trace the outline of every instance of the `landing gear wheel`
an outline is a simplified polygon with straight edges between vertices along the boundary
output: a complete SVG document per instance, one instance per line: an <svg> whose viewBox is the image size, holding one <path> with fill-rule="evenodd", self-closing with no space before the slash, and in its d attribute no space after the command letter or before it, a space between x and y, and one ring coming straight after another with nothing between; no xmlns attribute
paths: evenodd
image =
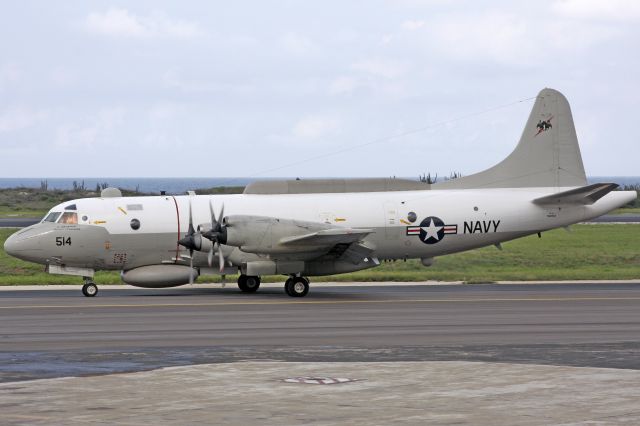
<svg viewBox="0 0 640 426"><path fill-rule="evenodd" d="M98 288L96 284L92 282L88 282L90 283L85 283L82 288L82 293L87 297L94 297L96 296L98 292Z"/></svg>
<svg viewBox="0 0 640 426"><path fill-rule="evenodd" d="M289 290L292 285L293 280L294 279L290 278L288 279L287 279L284 285L284 289L286 294L293 297L290 292Z"/></svg>
<svg viewBox="0 0 640 426"><path fill-rule="evenodd" d="M259 276L253 276L241 275L238 279L238 286L242 292L251 293L256 292L260 286L261 281Z"/></svg>
<svg viewBox="0 0 640 426"><path fill-rule="evenodd" d="M286 281L285 286L285 290L288 295L292 297L303 297L307 295L309 291L309 281L303 277L292 277Z"/></svg>

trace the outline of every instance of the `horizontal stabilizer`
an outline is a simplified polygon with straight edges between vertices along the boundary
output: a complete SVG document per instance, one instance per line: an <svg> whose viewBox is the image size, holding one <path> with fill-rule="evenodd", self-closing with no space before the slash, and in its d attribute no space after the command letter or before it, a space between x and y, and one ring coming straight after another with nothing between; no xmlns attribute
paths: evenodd
<svg viewBox="0 0 640 426"><path fill-rule="evenodd" d="M542 205L555 204L576 204L591 205L604 196L618 187L620 185L613 183L597 183L550 195L532 200L536 204Z"/></svg>
<svg viewBox="0 0 640 426"><path fill-rule="evenodd" d="M284 245L309 245L311 246L324 245L345 244L359 241L374 231L371 229L362 229L340 228L328 229L306 234L282 238L279 242Z"/></svg>

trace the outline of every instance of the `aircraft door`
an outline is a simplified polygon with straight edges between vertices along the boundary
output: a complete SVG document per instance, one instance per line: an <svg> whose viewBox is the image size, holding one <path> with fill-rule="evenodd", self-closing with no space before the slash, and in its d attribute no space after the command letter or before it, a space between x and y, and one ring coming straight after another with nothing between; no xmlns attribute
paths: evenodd
<svg viewBox="0 0 640 426"><path fill-rule="evenodd" d="M400 237L402 228L398 225L400 225L398 218L398 206L394 203L388 202L384 204L385 230L385 235L387 239L397 239Z"/></svg>

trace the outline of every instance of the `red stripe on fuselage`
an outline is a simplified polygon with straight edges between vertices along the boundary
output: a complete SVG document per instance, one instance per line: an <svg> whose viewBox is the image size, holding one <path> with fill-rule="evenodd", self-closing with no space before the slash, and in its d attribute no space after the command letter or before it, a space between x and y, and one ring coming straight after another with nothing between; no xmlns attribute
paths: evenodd
<svg viewBox="0 0 640 426"><path fill-rule="evenodd" d="M176 250L175 263L178 263L179 260L179 256L180 246L178 242L180 239L181 233L180 222L179 211L179 207L176 199L173 195L172 198L176 207L177 223L177 231Z"/></svg>

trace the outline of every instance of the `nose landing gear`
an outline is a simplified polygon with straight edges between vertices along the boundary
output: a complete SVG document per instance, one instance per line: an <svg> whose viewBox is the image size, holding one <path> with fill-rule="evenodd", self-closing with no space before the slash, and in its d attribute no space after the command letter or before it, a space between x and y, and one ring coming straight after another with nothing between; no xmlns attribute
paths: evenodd
<svg viewBox="0 0 640 426"><path fill-rule="evenodd" d="M309 291L309 282L307 278L299 276L293 276L286 280L284 287L285 291L289 296L294 297L303 297L307 295Z"/></svg>
<svg viewBox="0 0 640 426"><path fill-rule="evenodd" d="M85 283L82 288L82 292L84 296L88 297L92 297L96 296L98 292L98 288L96 284L89 278L85 278Z"/></svg>

